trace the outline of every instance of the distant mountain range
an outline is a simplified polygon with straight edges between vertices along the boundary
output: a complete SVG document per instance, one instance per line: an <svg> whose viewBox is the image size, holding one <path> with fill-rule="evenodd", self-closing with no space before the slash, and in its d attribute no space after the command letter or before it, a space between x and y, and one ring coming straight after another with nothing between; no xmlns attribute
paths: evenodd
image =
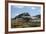
<svg viewBox="0 0 46 34"><path fill-rule="evenodd" d="M11 19L23 18L34 18L35 17L40 18L42 16L38 15L31 17L29 13L24 13L20 14L14 18Z"/></svg>

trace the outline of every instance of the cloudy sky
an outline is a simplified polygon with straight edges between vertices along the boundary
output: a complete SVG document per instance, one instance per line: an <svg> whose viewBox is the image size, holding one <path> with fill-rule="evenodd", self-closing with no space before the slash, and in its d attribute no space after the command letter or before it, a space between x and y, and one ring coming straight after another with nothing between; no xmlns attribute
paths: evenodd
<svg viewBox="0 0 46 34"><path fill-rule="evenodd" d="M32 16L34 16L40 14L41 8L38 6L25 6L15 5L17 6L11 5L11 18L13 18L18 15L22 13L27 12Z"/></svg>

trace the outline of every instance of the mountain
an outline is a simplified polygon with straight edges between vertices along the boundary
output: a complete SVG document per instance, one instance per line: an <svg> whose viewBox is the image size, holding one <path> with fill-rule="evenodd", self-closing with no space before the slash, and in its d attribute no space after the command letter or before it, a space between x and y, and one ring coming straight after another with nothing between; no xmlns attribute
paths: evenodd
<svg viewBox="0 0 46 34"><path fill-rule="evenodd" d="M41 16L42 15L37 15L34 17L36 17L40 18Z"/></svg>
<svg viewBox="0 0 46 34"><path fill-rule="evenodd" d="M23 14L19 14L19 15L15 17L15 19L18 18L22 18L22 16L30 16L29 13L21 13Z"/></svg>
<svg viewBox="0 0 46 34"><path fill-rule="evenodd" d="M28 13L23 13L18 15L14 18L10 20L12 20L11 23L12 28L20 28L31 27L39 27L40 25L40 18L39 20L40 16L41 15L30 16L30 14Z"/></svg>

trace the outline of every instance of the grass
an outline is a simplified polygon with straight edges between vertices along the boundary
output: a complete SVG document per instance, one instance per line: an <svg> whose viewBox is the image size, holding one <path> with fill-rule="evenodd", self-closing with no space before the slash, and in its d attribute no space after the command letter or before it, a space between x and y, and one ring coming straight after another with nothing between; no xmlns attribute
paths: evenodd
<svg viewBox="0 0 46 34"><path fill-rule="evenodd" d="M40 22L36 21L37 22L30 22L32 21L24 22L23 20L19 21L14 20L10 21L13 22L11 24L11 28L21 28L32 27L39 27L40 26Z"/></svg>

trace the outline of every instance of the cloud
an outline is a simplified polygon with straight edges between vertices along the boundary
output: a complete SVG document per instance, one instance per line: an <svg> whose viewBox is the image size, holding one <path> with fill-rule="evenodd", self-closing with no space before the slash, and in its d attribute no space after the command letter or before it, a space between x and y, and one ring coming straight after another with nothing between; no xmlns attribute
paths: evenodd
<svg viewBox="0 0 46 34"><path fill-rule="evenodd" d="M33 7L32 7L33 10L37 8Z"/></svg>
<svg viewBox="0 0 46 34"><path fill-rule="evenodd" d="M20 14L17 14L19 13L15 14L16 16Z"/></svg>
<svg viewBox="0 0 46 34"><path fill-rule="evenodd" d="M20 8L24 8L24 6L17 5L17 6L14 7Z"/></svg>
<svg viewBox="0 0 46 34"><path fill-rule="evenodd" d="M16 16L20 14L22 13L18 13L16 14L14 15Z"/></svg>

